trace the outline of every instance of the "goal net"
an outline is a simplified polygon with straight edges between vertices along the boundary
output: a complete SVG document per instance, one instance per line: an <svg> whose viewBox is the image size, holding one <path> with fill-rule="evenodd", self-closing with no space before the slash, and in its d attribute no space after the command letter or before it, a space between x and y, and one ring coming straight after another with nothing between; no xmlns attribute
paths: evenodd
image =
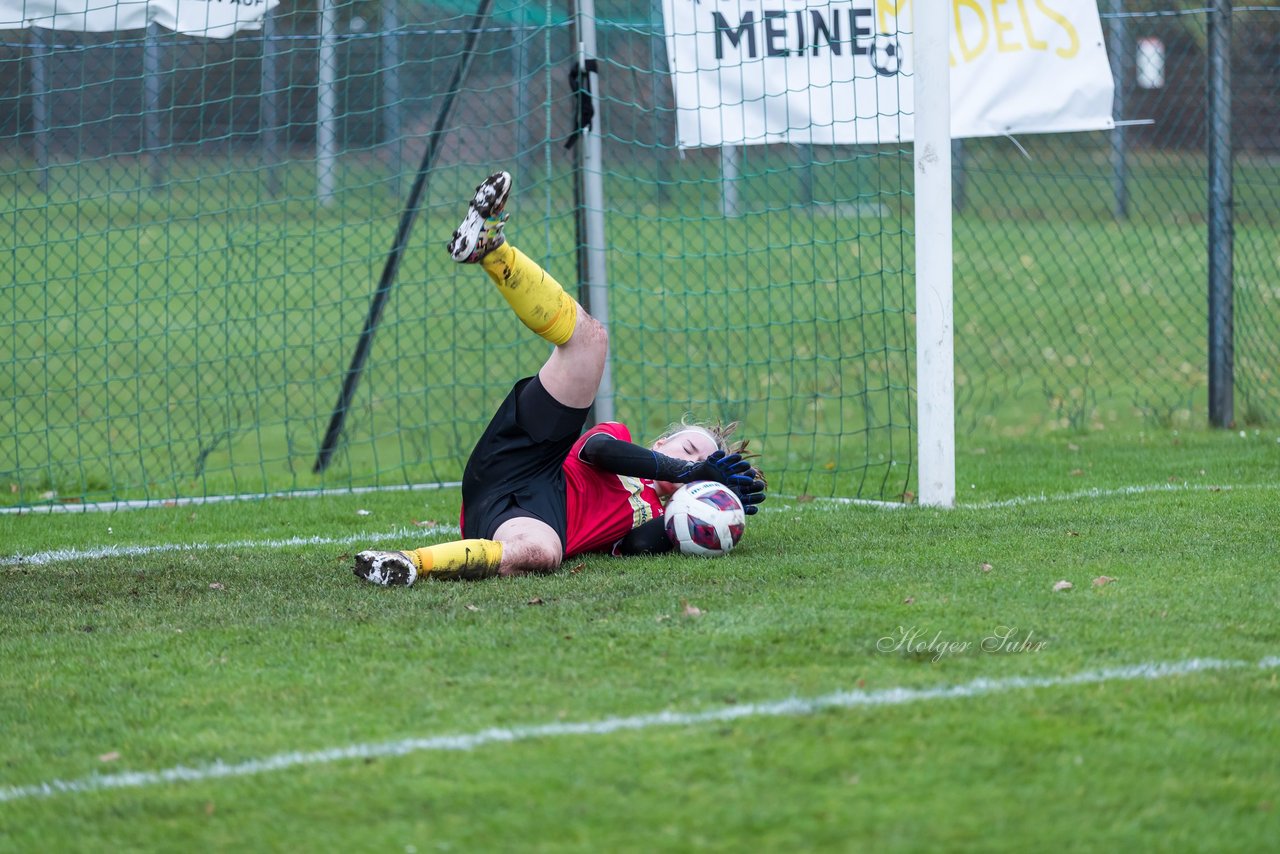
<svg viewBox="0 0 1280 854"><path fill-rule="evenodd" d="M281 6L263 29L221 41L157 30L101 34L31 29L7 31L0 62L4 215L15 238L2 297L0 376L8 403L0 412L2 500L13 505L456 482L474 440L513 380L537 370L547 346L522 329L478 270L452 264L443 248L478 178L499 167L516 175L510 238L572 289L579 283L572 135L577 105L567 77L575 52L572 21L562 9L499 0L482 26L472 66L451 111L417 218L331 465L319 476L311 470L397 226L428 132L439 116L474 7L455 3L427 7L338 5L326 16ZM657 8L636 1L600 7L597 21L615 412L643 440L680 417L741 422L775 488L789 493L898 499L912 488L910 157L901 146L746 145L731 153L677 147L671 79Z"/></svg>

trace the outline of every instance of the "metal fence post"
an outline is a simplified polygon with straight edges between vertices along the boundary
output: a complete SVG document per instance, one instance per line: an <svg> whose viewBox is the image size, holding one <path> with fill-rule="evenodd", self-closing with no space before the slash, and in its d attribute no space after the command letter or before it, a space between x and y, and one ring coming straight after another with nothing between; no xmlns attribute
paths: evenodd
<svg viewBox="0 0 1280 854"><path fill-rule="evenodd" d="M1111 69L1114 81L1113 115L1117 125L1110 131L1113 198L1113 213L1116 219L1126 219L1128 214L1128 143L1126 127L1123 123L1127 114L1127 87L1131 69L1129 40L1127 22L1124 16L1124 0L1110 0L1110 15L1107 20L1107 26Z"/></svg>
<svg viewBox="0 0 1280 854"><path fill-rule="evenodd" d="M281 102L283 87L280 76L277 18L269 9L263 19L260 82L260 94L259 133L263 151L267 192L273 197L280 196L281 132Z"/></svg>
<svg viewBox="0 0 1280 854"><path fill-rule="evenodd" d="M153 22L146 27L143 45L143 73L144 103L143 107L144 145L152 188L160 188L165 182L165 171L162 152L161 118L163 114L163 68L159 26Z"/></svg>
<svg viewBox="0 0 1280 854"><path fill-rule="evenodd" d="M42 193L49 192L52 102L51 58L53 51L53 31L33 26L31 36L35 46L32 55L31 83L33 92L32 105L32 117L34 137L34 152L37 169L39 173L38 186Z"/></svg>
<svg viewBox="0 0 1280 854"><path fill-rule="evenodd" d="M1233 269L1233 207L1231 113L1231 28L1232 0L1213 0L1207 19L1207 87L1206 144L1208 160L1208 373L1209 417L1212 426L1228 427L1234 424Z"/></svg>
<svg viewBox="0 0 1280 854"><path fill-rule="evenodd" d="M318 19L317 87L317 108L315 154L317 199L323 205L332 204L335 195L337 154L338 68L338 23L337 0L320 0Z"/></svg>
<svg viewBox="0 0 1280 854"><path fill-rule="evenodd" d="M580 183L579 212L581 241L579 266L580 288L587 300L584 306L605 328L609 330L609 313L603 180L604 167L601 132L600 85L598 73L589 69L588 62L597 58L596 10L594 0L577 0L575 7L575 29L578 69L585 74L583 81L595 106L590 126L583 129L577 145L577 167ZM614 420L615 416L614 390L610 358L605 364L592 414L595 423Z"/></svg>
<svg viewBox="0 0 1280 854"><path fill-rule="evenodd" d="M382 118L383 142L390 154L392 177L391 188L395 196L399 197L403 165L402 159L403 143L402 118L403 103L401 82L404 59L399 0L383 0L380 35L381 55L380 62L382 89L382 102L379 112Z"/></svg>
<svg viewBox="0 0 1280 854"><path fill-rule="evenodd" d="M721 144L720 151L721 177L721 207L722 215L726 218L735 218L741 214L738 183L741 174L742 146Z"/></svg>

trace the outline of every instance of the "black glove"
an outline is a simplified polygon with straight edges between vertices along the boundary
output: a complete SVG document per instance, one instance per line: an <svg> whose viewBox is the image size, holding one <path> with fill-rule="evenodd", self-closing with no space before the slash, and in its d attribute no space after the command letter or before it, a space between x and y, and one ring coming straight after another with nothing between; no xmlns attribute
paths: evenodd
<svg viewBox="0 0 1280 854"><path fill-rule="evenodd" d="M697 481L714 481L729 487L739 494L753 484L754 478L750 473L752 469L751 465L738 453L727 455L721 450L717 450L704 460L688 462L675 478L677 482L686 484Z"/></svg>
<svg viewBox="0 0 1280 854"><path fill-rule="evenodd" d="M730 488L737 494L743 505L745 514L749 516L759 512L759 504L765 501L766 497L764 481L755 476L756 472L753 468L749 473L751 477L749 483L742 487L730 485Z"/></svg>

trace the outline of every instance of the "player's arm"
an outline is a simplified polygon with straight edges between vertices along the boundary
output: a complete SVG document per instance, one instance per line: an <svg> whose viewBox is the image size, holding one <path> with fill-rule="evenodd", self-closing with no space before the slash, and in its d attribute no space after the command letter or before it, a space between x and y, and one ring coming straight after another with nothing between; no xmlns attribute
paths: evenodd
<svg viewBox="0 0 1280 854"><path fill-rule="evenodd" d="M668 456L648 448L618 439L605 433L598 433L589 437L580 450L579 459L585 463L615 474L679 483L710 480L729 486L741 498L748 516L758 512L758 505L765 500L765 485L749 462L736 453L728 455L718 450L702 461L691 461Z"/></svg>
<svg viewBox="0 0 1280 854"><path fill-rule="evenodd" d="M648 448L598 432L587 439L580 450L579 459L588 464L616 474L677 483L688 483L700 480L713 480L732 487L738 482L750 482L750 464L737 454L727 455L718 450L705 460L691 461L668 456Z"/></svg>
<svg viewBox="0 0 1280 854"><path fill-rule="evenodd" d="M657 554L671 551L675 547L665 533L663 517L656 517L634 528L613 546L612 555L619 556Z"/></svg>

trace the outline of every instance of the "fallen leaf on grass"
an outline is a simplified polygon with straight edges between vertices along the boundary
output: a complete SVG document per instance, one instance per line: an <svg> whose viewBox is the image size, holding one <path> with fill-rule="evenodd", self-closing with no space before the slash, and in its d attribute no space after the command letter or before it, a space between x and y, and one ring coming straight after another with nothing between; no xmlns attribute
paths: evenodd
<svg viewBox="0 0 1280 854"><path fill-rule="evenodd" d="M903 601L903 603L909 605L914 603L914 597L908 596Z"/></svg>
<svg viewBox="0 0 1280 854"><path fill-rule="evenodd" d="M1092 583L1093 587L1102 587L1114 581L1116 579L1103 575L1093 579Z"/></svg>
<svg viewBox="0 0 1280 854"><path fill-rule="evenodd" d="M1084 475L1084 471L1078 468L1070 471L1069 475L1073 477L1079 477Z"/></svg>
<svg viewBox="0 0 1280 854"><path fill-rule="evenodd" d="M209 584L209 588L213 590L224 590L224 585L218 582L214 582Z"/></svg>
<svg viewBox="0 0 1280 854"><path fill-rule="evenodd" d="M1079 532L1070 529L1065 533L1070 537L1077 537L1081 536Z"/></svg>
<svg viewBox="0 0 1280 854"><path fill-rule="evenodd" d="M540 597L535 597L527 601L526 605L541 605L545 604L544 600Z"/></svg>
<svg viewBox="0 0 1280 854"><path fill-rule="evenodd" d="M804 494L797 496L796 501L798 503L810 503L816 499L813 495Z"/></svg>
<svg viewBox="0 0 1280 854"><path fill-rule="evenodd" d="M993 567L990 563L985 563L985 562L981 564L981 570L985 573L992 571Z"/></svg>
<svg viewBox="0 0 1280 854"><path fill-rule="evenodd" d="M702 610L686 601L682 601L682 615L689 618L696 618L701 617L704 613Z"/></svg>
<svg viewBox="0 0 1280 854"><path fill-rule="evenodd" d="M477 612L481 610L478 606L469 603L464 606L466 610Z"/></svg>
<svg viewBox="0 0 1280 854"><path fill-rule="evenodd" d="M1069 590L1073 588L1073 584L1066 580L1060 580L1053 585L1053 591L1058 592Z"/></svg>
<svg viewBox="0 0 1280 854"><path fill-rule="evenodd" d="M120 759L121 755L118 751L111 751L98 756L99 761L104 762L112 762Z"/></svg>
<svg viewBox="0 0 1280 854"><path fill-rule="evenodd" d="M585 563L580 562L574 566L569 569L570 574L578 574L582 572L585 568Z"/></svg>
<svg viewBox="0 0 1280 854"><path fill-rule="evenodd" d="M411 520L412 525L421 528L431 528L438 527L439 523L433 520L420 520L415 519Z"/></svg>

